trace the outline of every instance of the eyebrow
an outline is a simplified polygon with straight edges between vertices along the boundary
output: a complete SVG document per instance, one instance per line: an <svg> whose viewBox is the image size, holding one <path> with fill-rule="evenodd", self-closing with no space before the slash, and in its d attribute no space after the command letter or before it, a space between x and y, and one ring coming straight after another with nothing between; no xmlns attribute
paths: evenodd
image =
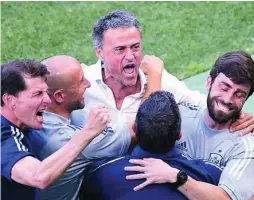
<svg viewBox="0 0 254 200"><path fill-rule="evenodd" d="M224 85L225 85L230 88L232 88L230 84L226 82L222 81L221 83Z"/></svg>
<svg viewBox="0 0 254 200"><path fill-rule="evenodd" d="M48 86L45 90L41 89L39 89L31 93L33 95L39 92L47 92L48 90Z"/></svg>
<svg viewBox="0 0 254 200"><path fill-rule="evenodd" d="M122 45L114 47L114 49L122 48L126 48L126 46L125 45ZM133 47L137 45L140 45L140 42L138 42L134 44L129 47Z"/></svg>

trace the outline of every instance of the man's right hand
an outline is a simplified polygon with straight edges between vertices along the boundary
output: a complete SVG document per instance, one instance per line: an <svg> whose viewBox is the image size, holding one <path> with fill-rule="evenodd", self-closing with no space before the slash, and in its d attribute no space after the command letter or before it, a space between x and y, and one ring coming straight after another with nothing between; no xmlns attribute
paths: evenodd
<svg viewBox="0 0 254 200"><path fill-rule="evenodd" d="M105 105L99 104L101 105L97 105L92 108L89 114L88 119L84 127L85 130L90 133L92 137L95 137L101 133L110 122L111 121L110 116L110 114L108 108L107 109Z"/></svg>

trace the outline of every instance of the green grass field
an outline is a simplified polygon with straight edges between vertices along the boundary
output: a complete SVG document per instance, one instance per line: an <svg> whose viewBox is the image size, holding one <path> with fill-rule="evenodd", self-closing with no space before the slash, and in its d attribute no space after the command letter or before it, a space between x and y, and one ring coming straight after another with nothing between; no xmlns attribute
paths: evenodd
<svg viewBox="0 0 254 200"><path fill-rule="evenodd" d="M40 60L46 57L58 54L68 54L73 56L82 62L89 64L96 62L96 58L92 43L92 28L95 21L102 15L104 15L113 10L120 9L128 10L137 16L142 25L143 31L143 54L153 54L162 58L168 71L181 79L185 78L206 70L210 68L218 55L226 51L241 49L253 54L254 52L254 2L1 2L1 63L11 59L30 58Z"/></svg>

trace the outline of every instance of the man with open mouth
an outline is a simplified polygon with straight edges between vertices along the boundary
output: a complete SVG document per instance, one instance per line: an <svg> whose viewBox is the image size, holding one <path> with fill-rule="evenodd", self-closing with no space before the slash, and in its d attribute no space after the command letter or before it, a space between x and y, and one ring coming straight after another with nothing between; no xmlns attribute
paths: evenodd
<svg viewBox="0 0 254 200"><path fill-rule="evenodd" d="M45 65L31 60L17 60L1 65L1 199L6 200L22 199L31 200L37 199L37 188L44 189L56 180L67 168L92 139L98 135L107 125L110 121L109 113L107 108L103 107L92 110L87 123L68 143L54 154L42 161L38 160L32 152L31 145L29 138L33 129L41 129L43 121L43 113L47 108L51 101L47 93L48 87L46 83L46 77L49 73Z"/></svg>

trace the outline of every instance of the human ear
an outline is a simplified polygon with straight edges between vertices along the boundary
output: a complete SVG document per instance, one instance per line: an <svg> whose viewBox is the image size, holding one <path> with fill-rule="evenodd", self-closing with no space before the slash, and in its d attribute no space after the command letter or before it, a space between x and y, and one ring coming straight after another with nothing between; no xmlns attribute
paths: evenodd
<svg viewBox="0 0 254 200"><path fill-rule="evenodd" d="M104 53L102 49L100 48L96 48L95 51L98 58L99 59L102 61L104 61Z"/></svg>
<svg viewBox="0 0 254 200"><path fill-rule="evenodd" d="M207 90L209 91L212 83L212 80L210 74L207 78L206 85Z"/></svg>
<svg viewBox="0 0 254 200"><path fill-rule="evenodd" d="M66 96L63 91L62 89L59 89L55 91L52 96L53 96L53 99L58 103L63 103L65 100L65 96Z"/></svg>
<svg viewBox="0 0 254 200"><path fill-rule="evenodd" d="M2 99L4 103L5 106L13 110L17 107L16 106L17 98L13 95L6 93L2 96Z"/></svg>

